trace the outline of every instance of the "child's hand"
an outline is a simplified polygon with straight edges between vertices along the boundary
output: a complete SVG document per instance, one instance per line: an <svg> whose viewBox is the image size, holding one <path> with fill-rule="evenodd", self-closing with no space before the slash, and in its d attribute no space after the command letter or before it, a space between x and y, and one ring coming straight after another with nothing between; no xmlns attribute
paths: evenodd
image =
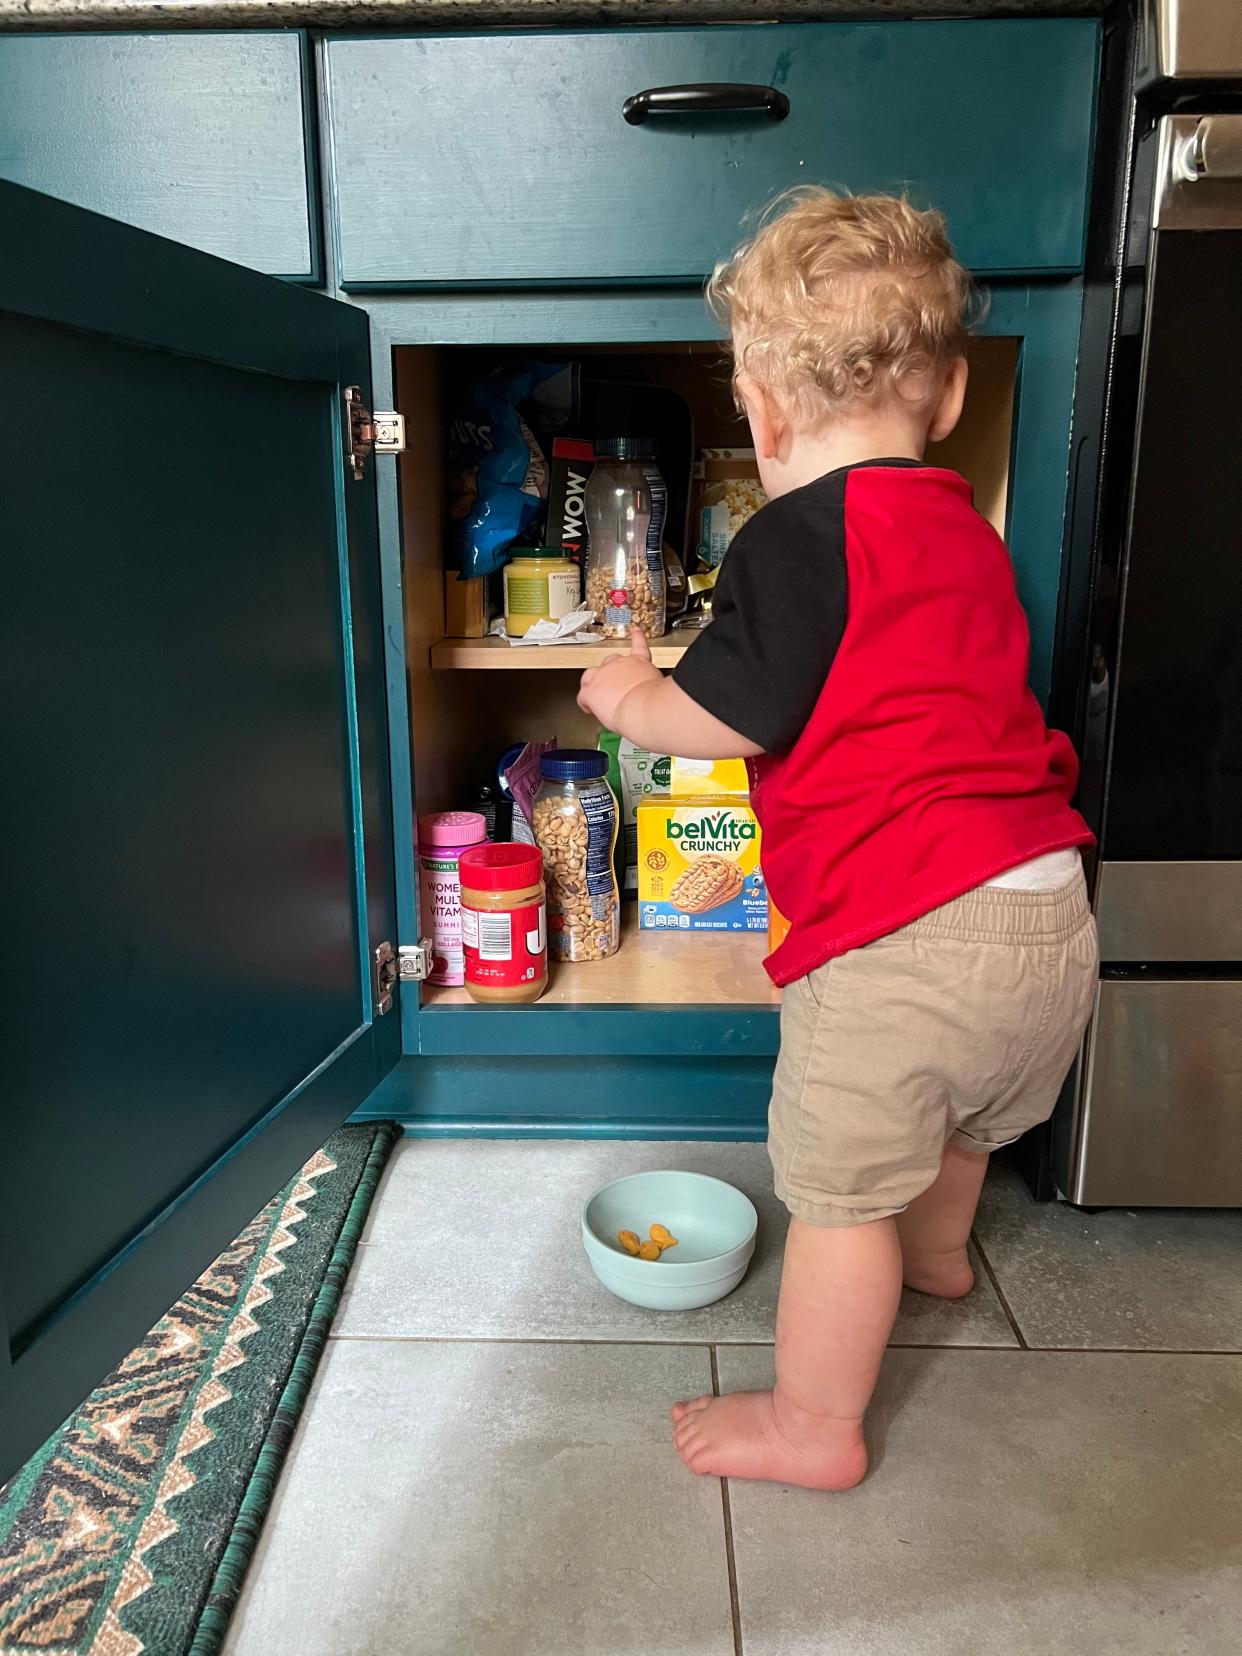
<svg viewBox="0 0 1242 1656"><path fill-rule="evenodd" d="M598 718L605 728L616 729L614 719L621 702L633 689L642 684L662 681L662 674L652 663L649 645L641 628L635 627L631 631L629 653L612 658L600 667L588 669L583 675L578 696L578 707Z"/></svg>

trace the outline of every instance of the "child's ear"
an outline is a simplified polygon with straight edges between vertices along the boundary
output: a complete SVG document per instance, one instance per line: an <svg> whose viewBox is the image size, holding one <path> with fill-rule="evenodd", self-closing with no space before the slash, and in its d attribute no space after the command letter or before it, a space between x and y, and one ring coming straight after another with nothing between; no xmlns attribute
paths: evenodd
<svg viewBox="0 0 1242 1656"><path fill-rule="evenodd" d="M961 417L968 380L968 365L965 357L957 357L951 362L933 410L927 433L928 442L941 442L949 436L956 427Z"/></svg>
<svg viewBox="0 0 1242 1656"><path fill-rule="evenodd" d="M746 373L738 373L735 380L736 390L744 405L757 456L762 459L774 459L778 456L784 420L779 409L766 389Z"/></svg>

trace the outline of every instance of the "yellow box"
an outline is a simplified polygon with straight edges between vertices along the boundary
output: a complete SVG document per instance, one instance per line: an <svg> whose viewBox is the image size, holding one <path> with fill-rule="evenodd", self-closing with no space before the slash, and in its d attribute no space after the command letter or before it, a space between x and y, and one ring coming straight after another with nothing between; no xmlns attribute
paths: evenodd
<svg viewBox="0 0 1242 1656"><path fill-rule="evenodd" d="M744 759L706 760L690 760L673 757L671 763L670 794L678 798L699 797L749 797L750 782L747 764Z"/></svg>
<svg viewBox="0 0 1242 1656"><path fill-rule="evenodd" d="M732 795L641 799L637 807L637 857L639 925L643 930L708 931L766 931L768 923L766 891L759 865L760 829L750 804Z"/></svg>

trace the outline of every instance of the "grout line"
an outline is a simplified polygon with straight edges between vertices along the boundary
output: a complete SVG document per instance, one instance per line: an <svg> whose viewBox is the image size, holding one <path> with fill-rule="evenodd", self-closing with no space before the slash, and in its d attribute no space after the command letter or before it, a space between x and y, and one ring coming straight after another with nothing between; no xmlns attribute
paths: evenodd
<svg viewBox="0 0 1242 1656"><path fill-rule="evenodd" d="M1242 1347L1226 1348L1194 1348L1151 1346L1118 1347L1075 1345L1029 1345L1024 1339L1020 1346L934 1343L892 1342L887 1350L903 1350L1011 1354L1017 1351L1031 1355L1108 1355L1147 1356L1154 1355L1203 1357L1208 1356L1242 1358ZM1015 1335L1020 1336L1016 1328Z"/></svg>
<svg viewBox="0 0 1242 1656"><path fill-rule="evenodd" d="M963 1343L936 1341L921 1342L897 1340L889 1341L886 1350L896 1351L900 1350L984 1352L999 1351L1011 1351L1016 1348L1010 1345L992 1343ZM1024 1344L1020 1349L1027 1349Z"/></svg>
<svg viewBox="0 0 1242 1656"><path fill-rule="evenodd" d="M681 1348L716 1350L708 1341L681 1339L657 1340L619 1336L614 1337L581 1336L577 1337L456 1335L441 1336L332 1334L329 1338L335 1343L547 1345L564 1346L631 1346L669 1350ZM1242 1356L1242 1348L1195 1348L1152 1346L1131 1347L1030 1345L1023 1340L1020 1346L923 1342L892 1342L887 1350L902 1350L1012 1354L1016 1349L1032 1355L1091 1355L1219 1357L1236 1359ZM773 1341L753 1340L720 1343L730 1350L772 1349Z"/></svg>
<svg viewBox="0 0 1242 1656"><path fill-rule="evenodd" d="M972 1230L970 1238L972 1242L1018 1344L1020 1349L1027 1350L1029 1347L1012 1309L1000 1286L997 1276L976 1232Z"/></svg>
<svg viewBox="0 0 1242 1656"><path fill-rule="evenodd" d="M669 1350L684 1348L711 1350L709 1342L702 1340L676 1339L660 1340L631 1337L511 1335L499 1336L469 1334L455 1335L415 1335L357 1334L344 1333L331 1335L332 1340L342 1343L476 1344L580 1346L635 1346Z"/></svg>
<svg viewBox="0 0 1242 1656"><path fill-rule="evenodd" d="M734 1656L744 1656L731 1511L729 1483L727 1479L720 1479L725 1538L725 1544L733 1638Z"/></svg>
<svg viewBox="0 0 1242 1656"><path fill-rule="evenodd" d="M720 1478L727 1573L733 1638L734 1656L744 1656L742 1636L729 1482L727 1478ZM709 1347L709 1356L713 1397L720 1397L717 1350L714 1344Z"/></svg>
<svg viewBox="0 0 1242 1656"><path fill-rule="evenodd" d="M554 1336L516 1334L507 1336L479 1334L421 1335L338 1333L329 1337L341 1343L483 1344L548 1345L636 1346L664 1349L685 1348L715 1350L719 1344L730 1350L759 1349L774 1349L774 1340L757 1338L735 1341L711 1341L675 1337L662 1340L625 1335L605 1336L596 1335ZM982 1351L1005 1351L1012 1347L993 1344L893 1341L887 1349ZM1066 1350L1094 1349L1071 1347Z"/></svg>

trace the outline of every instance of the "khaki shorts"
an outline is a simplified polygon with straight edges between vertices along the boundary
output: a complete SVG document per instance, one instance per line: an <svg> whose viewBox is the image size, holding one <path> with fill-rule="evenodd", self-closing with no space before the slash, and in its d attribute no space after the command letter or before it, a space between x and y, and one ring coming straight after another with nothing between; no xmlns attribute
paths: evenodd
<svg viewBox="0 0 1242 1656"><path fill-rule="evenodd" d="M1082 876L1053 894L982 887L884 938L841 956L785 987L781 1017L781 1042L769 1119L769 1147L778 1194L795 1217L816 1226L851 1225L897 1214L935 1181L946 1143L985 1153L1005 1145L1049 1116L1079 1046L1093 1003L1098 971L1096 932Z"/></svg>

